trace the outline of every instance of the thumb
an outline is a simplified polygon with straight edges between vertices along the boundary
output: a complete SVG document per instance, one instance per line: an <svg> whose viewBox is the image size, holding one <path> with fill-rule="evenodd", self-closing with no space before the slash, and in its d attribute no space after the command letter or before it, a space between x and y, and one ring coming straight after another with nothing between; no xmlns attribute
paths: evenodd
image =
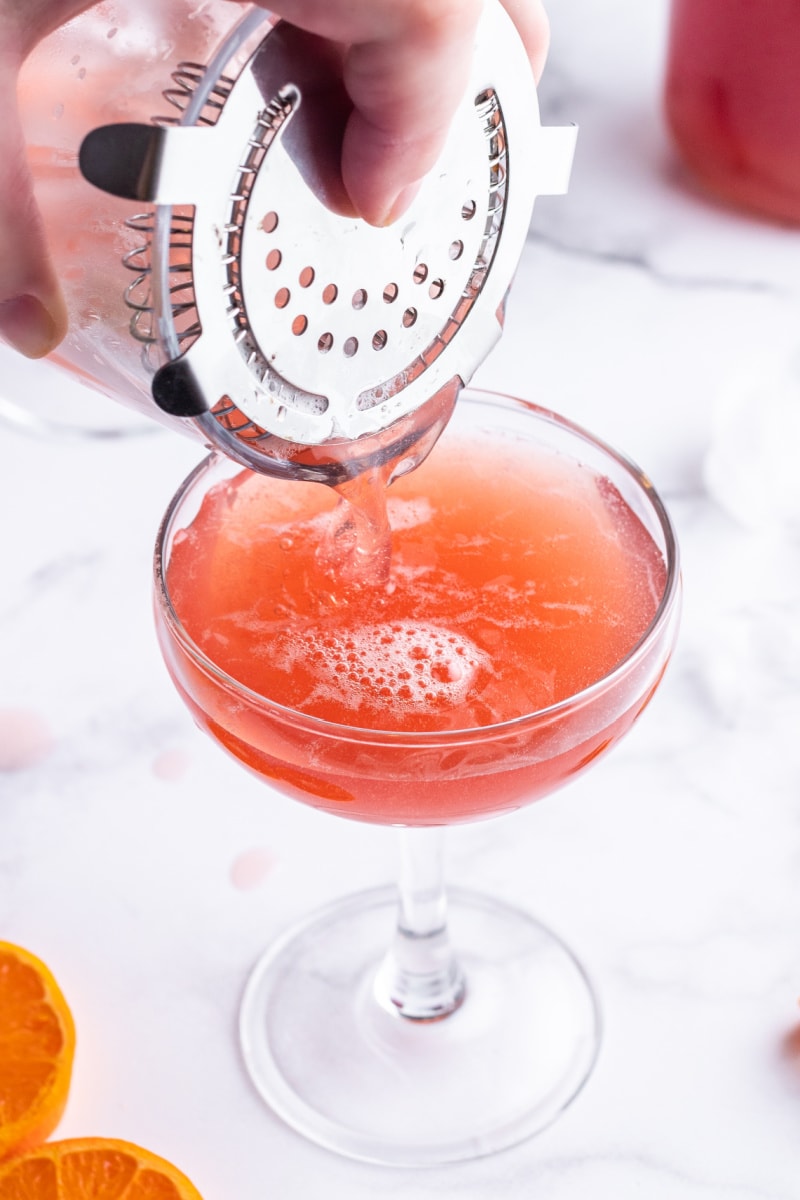
<svg viewBox="0 0 800 1200"><path fill-rule="evenodd" d="M29 358L42 357L52 351L65 335L67 327L66 309L47 245L42 219L34 197L33 185L18 108L16 93L17 68L15 64L0 61L0 110L5 114L0 129L0 228L0 338Z"/></svg>

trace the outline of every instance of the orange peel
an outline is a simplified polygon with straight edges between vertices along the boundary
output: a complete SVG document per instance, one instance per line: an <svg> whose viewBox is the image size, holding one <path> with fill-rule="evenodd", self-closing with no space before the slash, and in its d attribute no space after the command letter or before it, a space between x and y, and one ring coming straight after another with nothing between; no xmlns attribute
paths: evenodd
<svg viewBox="0 0 800 1200"><path fill-rule="evenodd" d="M71 1078L75 1044L75 1026L70 1010L52 973L40 960L26 950L6 942L0 942L0 1160L37 1146L51 1134L61 1117L67 1100Z"/></svg>
<svg viewBox="0 0 800 1200"><path fill-rule="evenodd" d="M0 1200L202 1200L200 1194L188 1178L169 1162L131 1143L109 1138L85 1138L49 1143L16 1158L0 1164Z"/></svg>

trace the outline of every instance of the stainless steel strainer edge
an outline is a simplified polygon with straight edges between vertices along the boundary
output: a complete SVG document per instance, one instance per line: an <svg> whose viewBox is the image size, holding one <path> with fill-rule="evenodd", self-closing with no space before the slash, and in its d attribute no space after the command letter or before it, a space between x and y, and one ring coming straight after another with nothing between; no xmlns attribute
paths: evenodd
<svg viewBox="0 0 800 1200"><path fill-rule="evenodd" d="M86 175L105 189L157 203L151 252L156 339L168 363L158 371L154 390L162 406L197 419L225 404L243 416L253 450L260 436L314 446L336 437L355 439L384 429L413 411L454 378L466 383L499 336L501 307L524 243L535 195L565 191L575 140L575 129L543 129L526 55L503 8L492 0L480 27L471 84L445 151L406 217L385 231L333 215L306 185L281 135L302 109L302 98L290 78L265 100L257 69L276 42L270 20L260 9L248 14L237 30L236 49L261 26L268 26L260 48L229 88L214 126L194 124L233 50L227 43L200 81L179 126L112 126L91 135L81 161ZM177 206L191 205L191 285L200 333L185 352L175 329L175 277L168 247L174 236ZM287 238L285 212L295 220Z"/></svg>

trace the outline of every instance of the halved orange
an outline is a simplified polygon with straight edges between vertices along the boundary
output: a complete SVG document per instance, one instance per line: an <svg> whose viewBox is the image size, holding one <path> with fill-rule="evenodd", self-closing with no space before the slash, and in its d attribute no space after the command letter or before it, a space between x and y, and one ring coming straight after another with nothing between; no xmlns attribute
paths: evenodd
<svg viewBox="0 0 800 1200"><path fill-rule="evenodd" d="M170 1163L133 1144L113 1139L85 1138L48 1143L19 1157L0 1164L0 1200L203 1200L192 1183Z"/></svg>
<svg viewBox="0 0 800 1200"><path fill-rule="evenodd" d="M75 1042L74 1023L68 1006L51 972L38 958L16 946L0 941L0 1159L40 1144L55 1128L64 1110L70 1083Z"/></svg>

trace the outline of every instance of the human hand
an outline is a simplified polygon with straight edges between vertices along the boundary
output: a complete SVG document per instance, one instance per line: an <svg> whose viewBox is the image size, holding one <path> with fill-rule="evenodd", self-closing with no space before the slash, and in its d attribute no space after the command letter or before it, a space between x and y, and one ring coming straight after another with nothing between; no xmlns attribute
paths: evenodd
<svg viewBox="0 0 800 1200"><path fill-rule="evenodd" d="M40 214L35 201L23 134L18 115L16 86L20 65L40 39L90 5L86 0L0 0L0 110L4 115L0 128L0 161L3 165L0 175L0 337L29 357L40 357L53 350L66 333L67 323L66 309L48 251Z"/></svg>
<svg viewBox="0 0 800 1200"><path fill-rule="evenodd" d="M343 81L353 107L344 135L341 168L343 182L356 212L372 224L387 225L408 206L418 182L436 161L469 75L475 31L484 0L270 0L264 4L295 25L344 47ZM543 67L548 41L548 26L541 0L501 0L523 37L537 81Z"/></svg>
<svg viewBox="0 0 800 1200"><path fill-rule="evenodd" d="M333 42L342 62L343 81L353 107L346 126L342 148L341 176L354 211L373 225L389 224L406 209L419 182L436 160L469 75L474 35L484 0L263 0L262 6L309 33ZM66 334L67 314L35 199L17 107L16 82L23 59L45 35L94 4L97 0L0 0L0 106L6 115L0 127L0 159L4 167L0 181L0 338L33 359L50 353ZM547 52L548 26L541 0L502 0L523 38L537 80Z"/></svg>

